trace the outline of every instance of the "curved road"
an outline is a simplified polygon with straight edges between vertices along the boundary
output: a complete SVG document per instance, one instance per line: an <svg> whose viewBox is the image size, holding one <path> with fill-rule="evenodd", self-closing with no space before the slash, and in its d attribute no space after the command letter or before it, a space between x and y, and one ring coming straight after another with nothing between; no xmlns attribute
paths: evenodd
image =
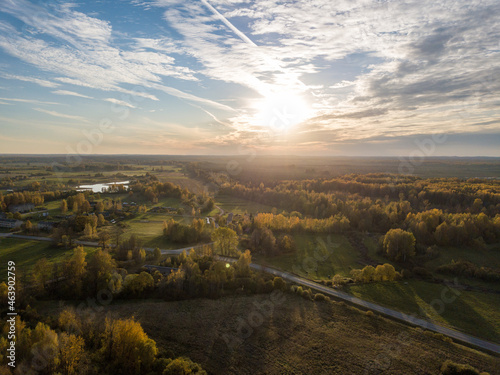
<svg viewBox="0 0 500 375"><path fill-rule="evenodd" d="M326 295L334 297L368 309L415 326L442 334L464 343L484 349L500 355L500 345L448 328L444 327L428 321L385 307L360 299L341 291L322 285L287 272L257 264L251 263L250 266L254 270L266 272L281 277L285 280L322 292ZM208 244L199 245L176 249L162 249L161 253L165 255L178 255L184 251L203 246ZM51 241L51 238L9 234L1 237L10 237L22 239L45 241ZM76 244L87 246L99 246L98 242L79 241L75 241ZM238 261L234 258L218 256L222 260L230 263ZM153 248L145 248L145 250L153 251Z"/></svg>
<svg viewBox="0 0 500 375"><path fill-rule="evenodd" d="M448 336L458 341L484 349L500 355L500 345L448 328L436 324L407 314L360 299L341 291L331 288L322 285L314 282L277 269L275 269L252 263L250 267L256 270L266 272L281 277L285 280L319 291L327 295L350 302L351 303L371 310L412 325L416 326ZM236 262L235 258L220 257L223 261L230 262Z"/></svg>

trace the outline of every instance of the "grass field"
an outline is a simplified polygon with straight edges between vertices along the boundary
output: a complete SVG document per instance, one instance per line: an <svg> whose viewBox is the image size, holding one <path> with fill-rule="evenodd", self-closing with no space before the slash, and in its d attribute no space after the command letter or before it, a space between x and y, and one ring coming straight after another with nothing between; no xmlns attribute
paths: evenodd
<svg viewBox="0 0 500 375"><path fill-rule="evenodd" d="M436 321L440 324L457 328L465 332L491 341L500 342L500 299L498 294L467 291L452 289L459 293L456 299L449 303L443 304L434 300L441 300L445 301L455 295L443 285L422 281L411 280L407 282L383 282L349 286L348 291L354 296L392 308L410 314L418 314ZM442 314L437 313L443 308ZM420 314L423 310L424 315Z"/></svg>
<svg viewBox="0 0 500 375"><path fill-rule="evenodd" d="M298 250L293 253L271 257L265 257L258 255L253 255L254 261L287 271L296 273L301 276L307 277L313 279L330 279L336 274L340 274L344 276L349 276L350 271L354 268L360 268L363 266L358 263L359 259L359 254L352 247L347 239L341 235L329 235L329 237L324 235L320 236L302 234L293 236Z"/></svg>
<svg viewBox="0 0 500 375"><path fill-rule="evenodd" d="M500 366L499 358L456 344L446 342L415 329L377 316L371 317L344 304L327 302L315 303L290 294L285 294L283 300L272 308L267 316L259 315L256 307L270 301L269 295L229 297L218 300L199 299L175 302L139 300L135 301L115 301L102 312L103 319L106 313L121 317L135 317L142 325L147 333L169 357L188 356L194 361L199 363L211 374L345 374L349 375L370 374L398 374L413 375L430 374L437 375L442 362L448 359L460 363L467 363L481 370L495 374ZM43 315L54 317L61 308L59 304L51 301L50 305L42 303L38 310ZM246 323L249 330L242 330Z"/></svg>
<svg viewBox="0 0 500 375"><path fill-rule="evenodd" d="M271 212L273 207L248 200L230 196L222 195L218 195L216 198L216 204L220 207L227 212L233 212L234 214L238 214L249 213L256 214L260 212Z"/></svg>
<svg viewBox="0 0 500 375"><path fill-rule="evenodd" d="M0 272L0 279L5 280L7 275L6 270L7 261L14 261L16 264L16 268L24 273L28 272L38 260L45 257L50 261L56 262L62 260L67 256L72 253L72 250L65 249L61 247L53 247L50 242L33 241L10 238L0 238L0 263L1 267ZM94 248L85 248L88 254L96 250Z"/></svg>

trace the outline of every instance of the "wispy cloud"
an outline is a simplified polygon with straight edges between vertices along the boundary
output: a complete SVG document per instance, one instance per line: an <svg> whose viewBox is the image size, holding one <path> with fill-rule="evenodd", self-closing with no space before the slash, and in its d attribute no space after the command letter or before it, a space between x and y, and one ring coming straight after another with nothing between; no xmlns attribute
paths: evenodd
<svg viewBox="0 0 500 375"><path fill-rule="evenodd" d="M1 100L12 102L29 103L35 104L54 105L58 105L61 103L53 102L43 101L32 99L12 98L10 98L0 97L0 101Z"/></svg>
<svg viewBox="0 0 500 375"><path fill-rule="evenodd" d="M70 115L61 113L54 111L44 109L40 108L32 108L35 110L52 116L67 119L76 120L84 122L89 122L84 117L80 116Z"/></svg>
<svg viewBox="0 0 500 375"><path fill-rule="evenodd" d="M66 90L57 90L51 92L58 95L70 96L81 97L81 98L94 99L92 97L75 92Z"/></svg>
<svg viewBox="0 0 500 375"><path fill-rule="evenodd" d="M121 106L123 106L131 108L135 108L137 107L125 101L116 99L114 98L106 98L105 101Z"/></svg>
<svg viewBox="0 0 500 375"><path fill-rule="evenodd" d="M10 33L0 34L0 47L10 54L43 70L64 76L57 78L58 81L108 91L130 91L122 85L131 85L148 88L154 86L169 94L188 100L193 100L221 108L216 102L190 94L163 84L161 78L166 76L185 81L196 81L197 79L191 69L178 63L174 58L161 51L146 51L139 49L122 48L112 44L112 28L109 23L84 14L68 6L55 6L51 9L33 4L25 0L1 2L0 6L1 10L19 19L34 30L33 35L45 34L57 39L64 44L51 43L40 37L26 37L10 27ZM154 94L138 94L144 97L155 98Z"/></svg>
<svg viewBox="0 0 500 375"><path fill-rule="evenodd" d="M43 87L54 88L59 86L59 84L54 82L33 77L21 76L19 75L5 74L0 75L4 78L9 79L20 80L22 81L34 83L39 85Z"/></svg>

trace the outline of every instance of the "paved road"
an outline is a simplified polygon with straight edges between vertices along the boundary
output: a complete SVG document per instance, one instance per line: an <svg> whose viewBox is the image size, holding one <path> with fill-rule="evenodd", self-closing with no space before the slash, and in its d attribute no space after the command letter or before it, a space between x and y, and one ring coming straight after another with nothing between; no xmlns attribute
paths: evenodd
<svg viewBox="0 0 500 375"><path fill-rule="evenodd" d="M321 292L327 295L347 301L354 304L419 327L439 333L450 337L458 341L468 344L500 354L500 345L480 339L476 337L420 319L413 316L360 299L346 293L314 282L283 271L256 264L251 264L250 267L259 271L264 271L283 278L285 280L299 284ZM223 261L232 262L237 261L234 258L220 257Z"/></svg>
<svg viewBox="0 0 500 375"><path fill-rule="evenodd" d="M319 291L327 295L350 302L351 303L416 326L448 336L458 341L484 349L495 353L500 354L500 345L480 339L476 337L445 327L436 324L413 316L354 297L346 293L314 282L280 270L252 263L250 267L256 270L266 272L281 277L285 280ZM176 255L194 248L201 247L205 245L199 245L176 249L161 249L163 255ZM38 237L10 234L10 237L25 239L45 241L51 241L51 239L46 237ZM75 241L76 244L80 244L86 246L99 246L97 242L79 241ZM226 257L218 257L222 260L231 263L238 259ZM145 248L145 250L153 251L153 248Z"/></svg>

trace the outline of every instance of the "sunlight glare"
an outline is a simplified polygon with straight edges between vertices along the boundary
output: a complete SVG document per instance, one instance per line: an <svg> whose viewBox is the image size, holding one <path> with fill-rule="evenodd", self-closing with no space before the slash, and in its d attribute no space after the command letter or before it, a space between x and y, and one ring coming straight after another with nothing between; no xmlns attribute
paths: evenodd
<svg viewBox="0 0 500 375"><path fill-rule="evenodd" d="M284 92L279 92L281 93L274 94L260 100L256 105L257 115L256 114L258 125L267 126L277 131L285 131L298 124L310 117L311 109L309 105L301 96Z"/></svg>

